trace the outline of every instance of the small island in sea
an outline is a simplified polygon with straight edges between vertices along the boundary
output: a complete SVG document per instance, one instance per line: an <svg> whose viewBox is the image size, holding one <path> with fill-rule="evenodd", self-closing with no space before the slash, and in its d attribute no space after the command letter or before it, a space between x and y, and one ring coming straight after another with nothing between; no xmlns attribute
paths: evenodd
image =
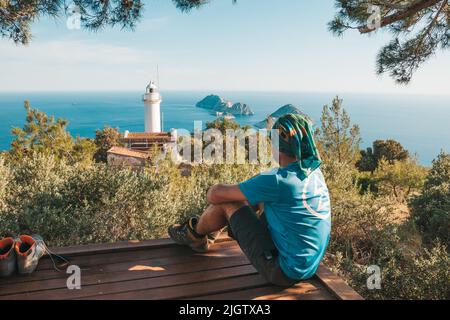
<svg viewBox="0 0 450 320"><path fill-rule="evenodd" d="M255 127L260 129L271 128L278 118L286 114L300 114L305 116L309 118L309 117L302 112L301 112L299 108L291 104L287 104L279 108L274 112L272 113L263 120L259 122L254 125Z"/></svg>
<svg viewBox="0 0 450 320"><path fill-rule="evenodd" d="M212 94L207 96L196 104L196 107L206 109L217 115L227 115L225 114L236 116L250 116L254 114L250 107L246 104L241 102L233 103L230 101L226 100L221 97L217 95Z"/></svg>

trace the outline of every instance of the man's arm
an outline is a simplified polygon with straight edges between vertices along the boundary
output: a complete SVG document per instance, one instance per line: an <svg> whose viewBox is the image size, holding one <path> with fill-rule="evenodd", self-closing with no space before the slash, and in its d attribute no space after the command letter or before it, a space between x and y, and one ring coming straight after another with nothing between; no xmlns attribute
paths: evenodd
<svg viewBox="0 0 450 320"><path fill-rule="evenodd" d="M218 204L229 202L242 201L249 202L245 196L241 191L238 185L217 184L213 186L208 190L207 195L207 199L208 203L217 205ZM252 207L256 212L263 212L264 205L262 202Z"/></svg>
<svg viewBox="0 0 450 320"><path fill-rule="evenodd" d="M248 201L244 194L241 191L238 185L218 184L213 186L208 190L207 195L207 200L209 204L219 204L227 202L242 201ZM258 174L252 177L254 178L260 174Z"/></svg>
<svg viewBox="0 0 450 320"><path fill-rule="evenodd" d="M244 201L248 201L244 195L241 191L238 185L217 184L213 186L208 190L207 195L207 199L208 203L217 205L218 204L229 202Z"/></svg>

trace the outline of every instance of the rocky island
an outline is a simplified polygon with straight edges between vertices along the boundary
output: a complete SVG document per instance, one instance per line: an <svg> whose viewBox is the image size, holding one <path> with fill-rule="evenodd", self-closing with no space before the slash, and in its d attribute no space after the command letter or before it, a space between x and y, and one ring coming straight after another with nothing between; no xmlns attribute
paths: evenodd
<svg viewBox="0 0 450 320"><path fill-rule="evenodd" d="M231 101L226 100L221 97L217 95L208 95L203 99L196 104L196 107L205 109L209 110L214 113L230 114L234 116L249 116L254 114L250 107L247 104L239 102L233 104Z"/></svg>
<svg viewBox="0 0 450 320"><path fill-rule="evenodd" d="M279 108L274 112L269 115L266 119L255 124L254 126L261 129L271 128L278 118L286 114L292 113L295 114L299 114L303 115L307 117L303 112L301 112L299 108L291 104L287 104Z"/></svg>

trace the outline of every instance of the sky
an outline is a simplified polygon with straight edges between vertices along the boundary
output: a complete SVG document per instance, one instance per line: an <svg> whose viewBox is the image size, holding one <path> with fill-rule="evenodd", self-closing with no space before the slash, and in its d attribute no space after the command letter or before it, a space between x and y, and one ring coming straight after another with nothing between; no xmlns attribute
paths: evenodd
<svg viewBox="0 0 450 320"><path fill-rule="evenodd" d="M235 6L231 0L214 0L200 9L187 13L180 13L169 0L145 1L145 10L141 21L134 32L111 28L95 33L83 30L71 30L67 28L65 17L57 20L46 18L33 24L34 38L28 46L15 45L9 39L0 39L0 91L6 92L41 91L141 91L150 80L156 78L156 66L159 66L160 89L169 90L253 91L337 92L416 94L448 94L448 76L450 72L450 56L448 51L440 52L426 63L415 75L411 84L407 86L397 85L389 76L378 76L375 72L375 61L378 50L391 39L386 31L364 37L356 31L347 32L342 38L333 36L327 29L327 23L332 19L336 9L333 0L298 1L288 0L239 0Z"/></svg>

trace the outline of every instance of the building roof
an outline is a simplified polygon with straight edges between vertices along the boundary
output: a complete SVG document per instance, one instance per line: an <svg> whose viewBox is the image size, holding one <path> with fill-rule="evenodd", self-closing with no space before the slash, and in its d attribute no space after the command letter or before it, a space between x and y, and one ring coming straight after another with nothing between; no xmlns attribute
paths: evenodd
<svg viewBox="0 0 450 320"><path fill-rule="evenodd" d="M171 137L170 133L157 133L137 132L130 132L125 135L124 134L123 140L146 140L150 142L169 142L171 141Z"/></svg>
<svg viewBox="0 0 450 320"><path fill-rule="evenodd" d="M106 152L108 153L124 156L137 158L142 159L147 159L149 156L150 155L146 152L139 151L117 146L115 146L113 147Z"/></svg>

